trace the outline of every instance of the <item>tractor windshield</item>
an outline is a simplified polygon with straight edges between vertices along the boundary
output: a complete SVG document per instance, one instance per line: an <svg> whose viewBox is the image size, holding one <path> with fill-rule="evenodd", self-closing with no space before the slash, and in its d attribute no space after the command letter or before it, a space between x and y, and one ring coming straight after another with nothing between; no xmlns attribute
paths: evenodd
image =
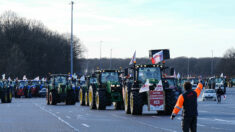
<svg viewBox="0 0 235 132"><path fill-rule="evenodd" d="M109 82L107 81L114 82L118 82L119 81L118 78L118 73L116 72L103 72L101 75L101 82L104 83Z"/></svg>
<svg viewBox="0 0 235 132"><path fill-rule="evenodd" d="M223 83L223 79L221 78L216 78L215 81L217 83Z"/></svg>
<svg viewBox="0 0 235 132"><path fill-rule="evenodd" d="M39 82L38 81L34 81L33 80L32 85L39 85Z"/></svg>
<svg viewBox="0 0 235 132"><path fill-rule="evenodd" d="M175 80L173 79L166 79L165 81L166 85L170 88L174 88L176 84Z"/></svg>
<svg viewBox="0 0 235 132"><path fill-rule="evenodd" d="M25 86L25 82L23 81L21 81L19 85L19 86L24 87Z"/></svg>
<svg viewBox="0 0 235 132"><path fill-rule="evenodd" d="M152 79L159 80L161 79L160 68L158 67L142 67L138 69L138 80L142 82L143 83L148 79Z"/></svg>
<svg viewBox="0 0 235 132"><path fill-rule="evenodd" d="M90 83L92 84L97 83L97 78L92 78L94 77L90 78Z"/></svg>
<svg viewBox="0 0 235 132"><path fill-rule="evenodd" d="M59 77L55 77L55 82L56 86L58 84L66 85L67 80L66 77L62 76L57 76Z"/></svg>

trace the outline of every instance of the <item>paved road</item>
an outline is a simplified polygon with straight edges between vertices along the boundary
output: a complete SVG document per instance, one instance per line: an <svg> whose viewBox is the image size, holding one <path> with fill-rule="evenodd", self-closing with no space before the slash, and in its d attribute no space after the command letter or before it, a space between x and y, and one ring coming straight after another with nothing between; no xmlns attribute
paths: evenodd
<svg viewBox="0 0 235 132"><path fill-rule="evenodd" d="M180 122L182 118L178 115L174 121L170 120L168 116L159 116L154 113L150 113L145 111L142 116L137 116L127 115L122 111L114 111L111 106L106 111L91 110L87 107L78 105L80 104L78 103L74 106L67 106L62 103L56 106L47 106L44 98L25 99L24 98L20 99L13 99L13 102L10 104L0 104L0 131L3 132L74 132L121 132L177 132L181 131ZM220 104L212 101L199 102L198 132L234 132L235 128L235 87L227 90L227 99Z"/></svg>

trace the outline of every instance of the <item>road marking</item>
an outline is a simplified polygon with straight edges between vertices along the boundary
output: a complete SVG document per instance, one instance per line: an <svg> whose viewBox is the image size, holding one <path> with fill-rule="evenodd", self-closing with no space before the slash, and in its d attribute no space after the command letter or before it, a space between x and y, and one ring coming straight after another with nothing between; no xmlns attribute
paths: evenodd
<svg viewBox="0 0 235 132"><path fill-rule="evenodd" d="M79 132L79 129L78 129L74 127L70 124L64 120L60 117L48 110L38 104L35 104L35 106L39 107L42 111L46 112L58 119L60 121L68 126L74 130L75 132Z"/></svg>
<svg viewBox="0 0 235 132"><path fill-rule="evenodd" d="M204 113L208 113L208 111L198 111Z"/></svg>
<svg viewBox="0 0 235 132"><path fill-rule="evenodd" d="M90 127L90 126L84 123L82 123L82 125L88 128Z"/></svg>
<svg viewBox="0 0 235 132"><path fill-rule="evenodd" d="M163 128L152 125L151 125L147 123L135 120L134 120L130 118L123 117L115 115L116 114L111 114L112 116L118 118L127 120L131 120L143 125L145 125L149 127L154 127L152 128L160 129L165 131L174 132L178 132L176 131L171 129Z"/></svg>
<svg viewBox="0 0 235 132"><path fill-rule="evenodd" d="M59 114L61 112L56 112L56 114Z"/></svg>
<svg viewBox="0 0 235 132"><path fill-rule="evenodd" d="M202 127L206 125L201 124L197 124L198 126L202 126Z"/></svg>
<svg viewBox="0 0 235 132"><path fill-rule="evenodd" d="M230 120L232 121L220 119L213 119L216 121L224 122L232 124L235 124L235 120Z"/></svg>
<svg viewBox="0 0 235 132"><path fill-rule="evenodd" d="M182 118L180 117L176 118L179 120L182 120Z"/></svg>
<svg viewBox="0 0 235 132"><path fill-rule="evenodd" d="M71 119L71 117L69 116L65 116L66 118Z"/></svg>

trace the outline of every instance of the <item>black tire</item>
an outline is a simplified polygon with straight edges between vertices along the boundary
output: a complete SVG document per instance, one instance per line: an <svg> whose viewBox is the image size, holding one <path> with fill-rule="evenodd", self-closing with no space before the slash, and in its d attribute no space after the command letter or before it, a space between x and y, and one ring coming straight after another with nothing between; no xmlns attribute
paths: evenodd
<svg viewBox="0 0 235 132"><path fill-rule="evenodd" d="M79 94L79 101L81 106L84 106L85 104L85 90L84 90L81 88L80 87Z"/></svg>
<svg viewBox="0 0 235 132"><path fill-rule="evenodd" d="M12 99L12 92L9 88L7 91L7 103L11 103Z"/></svg>
<svg viewBox="0 0 235 132"><path fill-rule="evenodd" d="M55 93L51 91L50 93L49 91L49 104L52 105L56 105L57 104L56 97Z"/></svg>
<svg viewBox="0 0 235 132"><path fill-rule="evenodd" d="M123 110L124 108L123 102L113 102L114 109L117 110Z"/></svg>
<svg viewBox="0 0 235 132"><path fill-rule="evenodd" d="M123 97L124 95L124 107L126 114L130 114L131 113L130 108L130 92L126 86L125 91Z"/></svg>
<svg viewBox="0 0 235 132"><path fill-rule="evenodd" d="M96 94L96 108L99 110L105 110L106 108L106 91L97 91Z"/></svg>
<svg viewBox="0 0 235 132"><path fill-rule="evenodd" d="M75 105L76 101L76 96L74 92L75 91L68 91L66 99L66 105Z"/></svg>
<svg viewBox="0 0 235 132"><path fill-rule="evenodd" d="M15 92L15 98L19 98L21 97L17 95L17 89Z"/></svg>
<svg viewBox="0 0 235 132"><path fill-rule="evenodd" d="M141 115L142 113L142 106L143 108L142 98L141 93L140 95L138 91L132 91L130 95L130 110L132 115Z"/></svg>
<svg viewBox="0 0 235 132"><path fill-rule="evenodd" d="M165 90L165 115L170 115L172 112L176 103L177 99L177 96L176 98L175 94L173 90Z"/></svg>
<svg viewBox="0 0 235 132"><path fill-rule="evenodd" d="M88 92L85 92L85 106L89 106L89 101Z"/></svg>
<svg viewBox="0 0 235 132"><path fill-rule="evenodd" d="M49 98L49 92L47 88L46 97L47 105L50 105Z"/></svg>
<svg viewBox="0 0 235 132"><path fill-rule="evenodd" d="M1 96L1 102L3 103L7 103L7 94L6 90L3 90Z"/></svg>
<svg viewBox="0 0 235 132"><path fill-rule="evenodd" d="M89 104L90 109L95 109L96 108L95 97L95 89L91 86L90 86L88 94Z"/></svg>

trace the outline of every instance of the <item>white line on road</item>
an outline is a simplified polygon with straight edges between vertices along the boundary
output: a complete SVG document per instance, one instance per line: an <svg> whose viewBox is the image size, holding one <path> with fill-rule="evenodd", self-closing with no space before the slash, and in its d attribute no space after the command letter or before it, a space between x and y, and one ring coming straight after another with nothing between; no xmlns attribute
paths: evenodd
<svg viewBox="0 0 235 132"><path fill-rule="evenodd" d="M90 127L90 126L84 123L82 123L82 125L88 128Z"/></svg>
<svg viewBox="0 0 235 132"><path fill-rule="evenodd" d="M197 123L197 126L203 126L201 127L205 126L205 125Z"/></svg>
<svg viewBox="0 0 235 132"><path fill-rule="evenodd" d="M153 125L140 121L130 119L130 118L118 116L114 114L110 114L114 117L119 118L127 120L131 120L143 125L145 125L149 127L154 127L152 128L160 129L166 131L173 132L177 132L177 131L170 129L159 127Z"/></svg>
<svg viewBox="0 0 235 132"><path fill-rule="evenodd" d="M71 119L71 117L69 116L65 116L66 118Z"/></svg>
<svg viewBox="0 0 235 132"><path fill-rule="evenodd" d="M42 111L46 112L58 119L60 121L68 126L74 130L75 132L79 132L79 129L78 129L74 127L70 124L64 120L60 117L48 110L38 104L35 104L35 106L39 107Z"/></svg>
<svg viewBox="0 0 235 132"><path fill-rule="evenodd" d="M203 110L199 111L200 114L200 112L204 113L208 113L208 111L201 111Z"/></svg>

